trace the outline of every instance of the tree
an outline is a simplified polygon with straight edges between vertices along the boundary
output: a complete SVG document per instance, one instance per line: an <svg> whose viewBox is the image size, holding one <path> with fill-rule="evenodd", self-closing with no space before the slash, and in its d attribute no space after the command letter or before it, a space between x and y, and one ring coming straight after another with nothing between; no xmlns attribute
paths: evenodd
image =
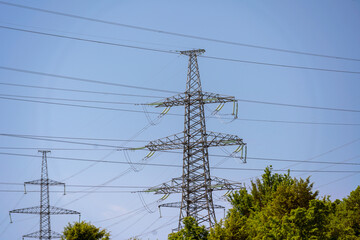
<svg viewBox="0 0 360 240"><path fill-rule="evenodd" d="M93 225L84 221L80 222L75 222L74 224L70 224L70 222L64 229L63 234L65 236L60 239L64 240L109 240L110 235L105 229L101 230Z"/></svg>
<svg viewBox="0 0 360 240"><path fill-rule="evenodd" d="M184 228L177 232L169 234L168 237L169 240L206 240L209 238L207 238L209 233L206 229L205 226L199 226L194 217L185 217L183 221L184 225Z"/></svg>
<svg viewBox="0 0 360 240"><path fill-rule="evenodd" d="M227 216L211 229L208 239L213 240L269 239L360 239L360 186L345 199L332 202L328 196L318 200L318 191L313 191L313 183L310 182L310 178L302 179L291 178L289 171L287 174L273 174L271 166L269 166L261 177L252 182L250 192L246 189L242 189L233 193L228 196L228 200L233 207L228 211Z"/></svg>

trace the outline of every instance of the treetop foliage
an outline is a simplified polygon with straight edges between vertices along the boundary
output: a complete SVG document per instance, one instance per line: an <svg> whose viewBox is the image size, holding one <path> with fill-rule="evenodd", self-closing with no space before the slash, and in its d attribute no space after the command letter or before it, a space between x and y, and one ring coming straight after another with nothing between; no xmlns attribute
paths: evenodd
<svg viewBox="0 0 360 240"><path fill-rule="evenodd" d="M227 240L262 239L360 239L360 186L350 193L350 195L342 200L336 200L332 202L329 197L318 198L319 192L313 190L313 183L310 182L310 178L302 179L292 178L289 171L287 174L272 173L272 166L266 168L263 175L259 178L251 182L251 187L249 191L244 188L232 193L227 197L232 206L224 219L220 220L209 232L203 227L198 226L194 218L187 218L184 220L185 228L176 233L169 234L169 240L192 239Z"/></svg>
<svg viewBox="0 0 360 240"><path fill-rule="evenodd" d="M75 222L74 224L70 224L70 222L65 228L63 232L64 237L60 238L63 240L109 240L110 235L105 229L101 230L93 225L84 221L80 222Z"/></svg>

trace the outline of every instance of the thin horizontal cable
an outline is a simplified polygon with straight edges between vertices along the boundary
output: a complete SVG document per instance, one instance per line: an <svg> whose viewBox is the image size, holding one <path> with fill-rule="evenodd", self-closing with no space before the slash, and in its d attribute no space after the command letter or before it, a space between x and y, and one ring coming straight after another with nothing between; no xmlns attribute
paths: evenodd
<svg viewBox="0 0 360 240"><path fill-rule="evenodd" d="M41 138L47 138L64 139L81 140L100 141L105 141L126 142L130 141L129 139L123 140L125 139L119 139L101 138L95 138L77 137L59 136L38 135L19 134L5 133L4 133L0 133L3 134L14 136L28 137ZM133 142L148 142L151 140L130 140Z"/></svg>
<svg viewBox="0 0 360 240"><path fill-rule="evenodd" d="M264 122L279 123L294 124L313 125L320 125L345 126L360 126L360 124L358 123L341 123L323 122L313 122L299 121L295 121L277 120L270 120L256 119L238 118L236 120L244 121L257 122ZM210 117L208 118L212 118L214 117Z"/></svg>
<svg viewBox="0 0 360 240"><path fill-rule="evenodd" d="M113 104L132 105L137 105L140 103L130 102L125 102L107 101L101 101L91 100L77 99L59 98L44 97L32 96L17 95L5 94L0 94L0 96L11 97L22 98L41 99L48 100L65 101L78 102L97 103Z"/></svg>
<svg viewBox="0 0 360 240"><path fill-rule="evenodd" d="M96 185L78 184L66 184L66 187L84 188L92 187L103 188L138 188L142 189L145 188L149 188L152 186L133 186L115 185L107 185L109 186L101 185ZM8 185L23 186L24 184L24 183L6 182L0 182L0 185Z"/></svg>
<svg viewBox="0 0 360 240"><path fill-rule="evenodd" d="M83 158L75 158L59 157L51 156L50 159L54 159L67 161L71 161L94 162L108 163L115 164L124 164L128 165L128 162L117 161L105 160L85 159ZM305 172L309 173L313 172L322 173L360 173L360 170L304 170L292 169L291 172ZM136 165L160 167L182 168L184 166L180 165L166 164L155 163L151 163L140 162L132 164ZM218 170L223 170L246 171L264 171L264 169L260 168L245 168L223 167L211 167L211 169ZM39 158L42 156L28 154L8 153L4 152L0 152L1 155L15 156L22 157L26 157ZM289 170L281 169L274 169L271 171L278 172L286 172Z"/></svg>
<svg viewBox="0 0 360 240"><path fill-rule="evenodd" d="M4 83L0 82L0 85L3 85L19 87L34 88L52 90L66 91L75 92L92 93L104 95L113 95L128 96L135 97L158 98L164 98L166 97L156 96L143 95L129 94L116 93L108 92L98 92L82 90L69 89L59 88L46 87L33 85L28 85L9 83ZM244 102L260 104L272 105L288 107L305 108L323 110L339 111L346 112L360 112L360 110L351 109L337 108L327 107L323 107L304 105L290 104L284 103L280 103L264 101L253 100L243 99L236 99L237 101ZM84 102L90 102L109 103L118 104L115 102L92 101L90 101L92 100L82 100ZM27 97L25 96L20 96L23 97ZM8 95L6 96L10 96L12 95Z"/></svg>
<svg viewBox="0 0 360 240"><path fill-rule="evenodd" d="M124 84L109 82L102 81L96 80L77 77L48 73L29 70L22 69L3 66L0 66L0 69L25 73L29 74L40 75L49 77L66 79L74 81L78 81L82 82L98 84L113 86L129 88L145 90L152 91L170 93L177 93L177 92L152 88L136 86Z"/></svg>
<svg viewBox="0 0 360 240"><path fill-rule="evenodd" d="M0 28L11 30L24 32L54 37L59 37L59 38L75 40L88 42L109 45L114 46L131 48L141 50L152 51L157 52L174 54L178 54L178 52L168 50L164 50L149 48L135 46L120 44L109 42L94 40L87 39L83 38L66 36L64 35L54 34L42 32L16 28L0 25ZM199 57L216 60L235 62L250 64L262 65L275 67L290 68L306 70L322 71L329 72L343 73L354 74L360 74L360 72L356 71L343 70L337 69L319 68L302 66L290 65L272 63L253 61L237 59L227 58L223 57L207 56L199 55Z"/></svg>
<svg viewBox="0 0 360 240"><path fill-rule="evenodd" d="M83 38L67 36L58 34L47 33L43 32L36 31L23 29L21 28L17 28L6 26L0 25L0 28L11 30L24 32L48 36L61 38L65 39L69 39L73 40L82 41L93 43L102 44L113 46L129 48L141 50L164 53L177 54L178 54L176 51L166 50L142 47L130 45L116 43L103 41L87 39Z"/></svg>
<svg viewBox="0 0 360 240"><path fill-rule="evenodd" d="M288 162L305 163L312 164L343 165L347 165L360 166L360 163L348 162L343 162L321 161L306 160L292 159L283 159L275 158L255 157L247 157L247 159L249 159L259 161L269 161L284 162ZM49 150L82 150L80 151L87 150L132 150L135 148L125 148L121 149L117 148L97 149L84 149L62 148L30 148L10 147L0 147L0 149L15 150L36 150L40 149ZM214 157L229 158L236 159L239 157L234 156L214 154L209 154L210 157ZM17 137L23 138L27 138L35 140L52 141L58 142L56 140L46 139L34 137L27 137L19 136ZM182 154L182 152L171 151L163 150L159 150L158 152L172 153L177 154ZM98 144L94 144L77 142L66 142L64 143L68 143L90 145L98 146ZM142 149L138 149L147 151L148 149L144 148ZM360 157L360 155L352 158L353 159L359 157ZM6 135L0 134L0 136L8 136ZM61 141L59 142L63 142L65 141ZM13 137L15 136L10 136Z"/></svg>
<svg viewBox="0 0 360 240"><path fill-rule="evenodd" d="M81 193L89 193L87 194L94 193L101 193L99 194L108 193L136 193L136 191L123 191L125 190L119 191L121 190L113 191L115 190L111 191L72 191L70 190L65 192L68 194ZM24 191L22 190L4 190L0 189L0 192L11 193L24 193ZM41 191L39 190L27 190L27 193L38 193ZM63 193L63 191L51 190L48 192L55 193Z"/></svg>
<svg viewBox="0 0 360 240"><path fill-rule="evenodd" d="M343 165L360 165L360 163L351 163L353 162L347 163L342 162L322 161L314 161L310 159L309 160L289 159L270 158L262 157L251 157L250 155L247 159L263 161L271 161L288 162L307 163L320 164ZM81 144L98 146L98 144L85 143L81 142L61 141L56 140L52 139L42 138L45 136L31 135L26 135L12 134L0 133L0 136L16 137L21 138L27 138L36 140L53 141L55 142ZM355 139L355 140L332 149L326 152L321 154L312 158L316 158L337 150L344 147L359 141L360 139ZM239 157L233 156L214 154L209 154L209 156L214 157L235 158ZM158 151L163 152L177 154L182 154L182 152L163 150ZM119 149L121 148L107 149L108 150L133 150L134 148L130 147L129 148L125 148ZM143 150L147 151L147 148L140 149L138 150ZM77 139L85 139L83 138L74 138ZM353 158L360 157L360 156L357 156ZM68 139L74 139L73 137ZM38 148L32 148L35 149L40 149ZM128 139L124 141L129 141ZM19 149L18 147L14 149Z"/></svg>
<svg viewBox="0 0 360 240"><path fill-rule="evenodd" d="M13 137L28 139L38 140L56 142L74 144L85 145L94 146L107 147L112 148L108 150L114 149L123 149L123 147L113 145L101 144L89 143L83 142L79 142L64 140L59 140L36 137L26 136L7 134L3 134L3 132L0 136Z"/></svg>
<svg viewBox="0 0 360 240"><path fill-rule="evenodd" d="M207 41L238 46L254 48L287 53L303 55L343 60L354 61L360 61L360 59L337 56L328 55L309 52L292 50L280 48L268 47L259 45L237 42L217 39L199 36L187 34L173 32L157 29L139 26L126 24L105 20L81 16L73 14L50 10L38 8L17 4L6 2L0 1L0 4L31 10L62 16L78 19L100 23L129 28L145 31L152 32L180 37L188 38Z"/></svg>
<svg viewBox="0 0 360 240"><path fill-rule="evenodd" d="M46 87L35 85L16 84L12 83L8 83L0 82L0 85L12 86L17 87L33 88L40 89L52 90L59 91L74 92L87 93L105 95L124 96L133 97L137 97L156 98L162 98L164 97L154 96L143 95L131 94L118 93L110 92L104 92L94 91L82 90L72 89L62 88Z"/></svg>
<svg viewBox="0 0 360 240"><path fill-rule="evenodd" d="M320 68L302 66L292 65L278 64L274 63L262 62L245 60L229 58L211 56L199 55L198 57L210 59L217 60L232 62L236 62L249 64L262 65L274 67L289 68L307 70L323 71L328 72L344 73L353 74L360 74L360 72L356 71L352 71L336 69Z"/></svg>
<svg viewBox="0 0 360 240"><path fill-rule="evenodd" d="M52 148L34 147L0 147L0 149L9 150L37 150L42 149L40 150L59 151L105 151L114 150L116 149L105 148L101 149L97 148ZM36 140L40 140L42 139L38 139Z"/></svg>
<svg viewBox="0 0 360 240"><path fill-rule="evenodd" d="M120 111L138 113L144 113L143 111L126 109L114 108L107 107L93 106L86 105L72 104L42 101L34 100L22 99L18 98L0 97L0 99L1 99L26 102L37 103L65 106L74 107L97 109L103 110ZM254 122L262 122L279 123L294 124L315 125L319 125L342 126L360 126L360 124L356 123L342 123L320 122L315 122L297 121L275 120L256 119L242 118L236 118L236 120ZM179 116L183 117L183 114L167 113L167 115L175 116ZM155 114L159 115L161 113L157 112L146 112L150 114ZM210 116L206 118L216 118L216 116ZM228 118L226 119L232 120L233 118L230 119Z"/></svg>
<svg viewBox="0 0 360 240"><path fill-rule="evenodd" d="M264 101L253 100L243 99L236 99L237 101L244 102L259 104L273 105L280 106L288 107L303 108L313 109L324 110L338 111L347 112L360 112L360 110L350 109L339 108L325 107L312 106L306 105L301 105L284 103L280 103ZM20 87L36 88L52 90L68 91L75 92L93 93L100 94L111 95L132 96L136 97L157 98L164 98L166 97L156 96L141 95L127 94L116 93L102 92L95 92L83 90L66 89L60 88L43 87L41 86L27 85L8 83L1 83L0 81L0 85L4 85ZM78 100L76 101L91 102L106 103L117 104L121 104L123 103L114 102L99 101L83 100ZM13 96L11 95L6 95L9 96ZM135 103L130 103L133 104L137 104ZM20 97L24 97L26 96L22 96ZM69 101L71 100L65 99Z"/></svg>
<svg viewBox="0 0 360 240"><path fill-rule="evenodd" d="M264 101L253 100L243 99L236 99L237 101L244 102L260 104L272 105L288 107L303 108L315 109L324 110L338 111L347 112L360 112L360 110L350 109L338 108L326 107L322 107L305 105L301 105L284 103L280 103Z"/></svg>

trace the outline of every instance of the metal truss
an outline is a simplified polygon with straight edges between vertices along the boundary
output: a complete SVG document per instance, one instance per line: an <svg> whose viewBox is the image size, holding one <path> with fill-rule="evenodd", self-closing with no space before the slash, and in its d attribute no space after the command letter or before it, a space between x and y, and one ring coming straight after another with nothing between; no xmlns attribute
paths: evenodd
<svg viewBox="0 0 360 240"><path fill-rule="evenodd" d="M182 178L180 177L178 178L173 178L170 182L164 183L155 187L150 188L144 191L145 192L151 192L155 194L163 194L182 193L184 187L183 185ZM237 190L243 188L242 184L241 183L231 182L228 180L222 178L216 177L211 177L211 183L210 189L213 191L220 191L225 190L230 191Z"/></svg>
<svg viewBox="0 0 360 240"><path fill-rule="evenodd" d="M62 235L56 232L52 231L48 232L49 231L42 231L44 232L38 231L36 232L32 232L34 233L27 234L23 236L23 240L25 238L33 238L42 239L46 239L61 238L62 236Z"/></svg>
<svg viewBox="0 0 360 240"><path fill-rule="evenodd" d="M179 149L183 149L183 172L181 178L175 178L168 183L146 190L146 192L153 192L157 194L183 193L181 202L173 203L165 203L158 207L176 207L180 208L180 212L178 229L182 228L182 222L185 217L192 216L201 224L207 225L207 227L213 227L216 221L214 208L223 208L213 203L212 192L216 190L232 190L241 188L241 184L231 183L226 180L210 176L210 169L208 151L208 147L214 147L234 145L239 146L235 152L242 151L244 145L246 153L246 145L241 138L235 135L211 132L206 132L204 105L212 103L220 103L219 107L214 112L219 111L226 102L234 102L234 110L233 115L237 116L237 100L233 97L213 93L203 92L202 90L198 65L197 56L205 52L202 48L197 50L181 51L180 53L189 57L186 88L185 92L147 105L158 107L164 107L169 108L175 106L184 106L185 110L184 131L174 135L149 142L146 146L150 151L158 151Z"/></svg>
<svg viewBox="0 0 360 240"><path fill-rule="evenodd" d="M150 143L145 146L147 148L151 151L172 150L179 149L183 149L185 143L191 146L197 144L203 144L204 147L213 147L224 146L237 145L241 146L244 145L243 139L242 139L235 135L219 133L212 132L208 132L204 135L206 138L206 142L196 141L196 139L190 138L188 142L184 142L187 140L184 135L184 131L180 133L176 134L150 142Z"/></svg>
<svg viewBox="0 0 360 240"><path fill-rule="evenodd" d="M41 190L40 193L40 206L18 209L13 210L9 212L10 217L10 221L12 222L11 215L12 213L31 214L40 214L40 230L36 232L24 235L23 234L23 238L36 238L41 240L48 239L61 238L62 235L51 230L50 215L71 214L76 214L80 215L79 212L62 208L51 206L50 205L49 190L49 186L54 185L64 185L64 195L65 193L65 184L48 178L47 155L50 151L39 150L42 154L42 162L41 179L32 181L25 182L24 185L26 194L26 184L35 185L40 185Z"/></svg>

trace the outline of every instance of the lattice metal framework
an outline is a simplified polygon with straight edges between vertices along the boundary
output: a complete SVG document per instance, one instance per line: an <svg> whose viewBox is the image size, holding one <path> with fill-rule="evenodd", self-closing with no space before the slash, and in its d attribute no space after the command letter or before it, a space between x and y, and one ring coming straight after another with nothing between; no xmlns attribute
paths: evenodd
<svg viewBox="0 0 360 240"><path fill-rule="evenodd" d="M152 141L145 147L151 151L164 150L183 149L183 170L182 177L173 179L170 183L165 183L160 186L148 189L147 191L161 194L182 193L182 198L181 202L163 204L158 207L180 207L179 225L179 229L182 228L182 221L184 217L192 216L200 223L212 228L216 220L214 208L224 208L218 205L214 205L212 195L212 191L217 190L228 190L239 189L241 185L228 182L227 180L218 178L211 178L208 151L208 147L238 145L242 149L247 146L242 139L234 135L211 132L206 132L204 104L217 103L223 104L229 102L237 103L234 97L205 92L202 91L197 56L206 51L202 49L197 50L181 51L181 54L189 56L186 90L185 92L169 98L149 104L158 107L185 106L185 110L184 131L180 133L164 138Z"/></svg>
<svg viewBox="0 0 360 240"><path fill-rule="evenodd" d="M25 193L26 193L26 184L35 185L40 185L40 206L19 209L13 210L9 212L11 221L11 214L13 213L32 214L36 214L40 215L40 230L29 234L24 235L23 238L36 238L42 240L48 239L61 238L62 235L51 230L50 215L71 214L80 214L79 212L75 211L52 206L50 206L49 190L49 186L54 185L64 185L64 195L65 193L65 184L57 181L52 180L48 178L47 155L50 151L43 150L39 150L42 154L42 160L41 179L27 182L24 183Z"/></svg>

